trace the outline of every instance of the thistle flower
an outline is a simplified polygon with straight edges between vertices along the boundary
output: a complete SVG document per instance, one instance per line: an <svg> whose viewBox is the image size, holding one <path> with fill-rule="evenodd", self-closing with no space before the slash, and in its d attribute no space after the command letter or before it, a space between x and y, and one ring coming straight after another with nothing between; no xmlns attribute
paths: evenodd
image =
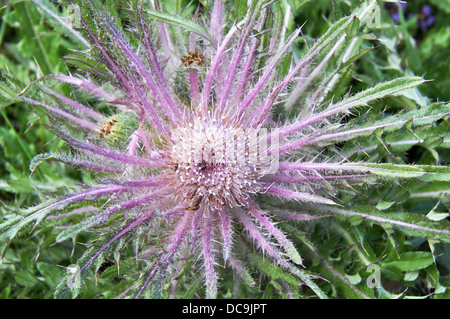
<svg viewBox="0 0 450 319"><path fill-rule="evenodd" d="M345 73L357 57L353 37L357 29L368 19L375 1L366 4L353 14L338 21L299 59L290 50L302 32L300 27L287 37L280 4L267 1L249 1L245 15L218 0L195 12L193 21L165 13L157 2L147 7L139 0L124 4L125 17L116 16L98 0L65 2L74 8L80 23L78 30L70 29L72 35L89 47L72 55L66 59L81 68L76 75L47 75L35 84L41 90L32 97L28 89L21 93L22 99L45 111L54 124L48 128L78 153L74 154L40 154L31 163L32 171L42 160L53 159L98 172L97 182L76 192L27 210L20 217L7 220L3 238L11 238L26 225L43 221L53 212L70 210L93 202L97 203L95 212L59 234L55 242L61 242L88 230L97 230L99 235L78 262L80 269L78 276L84 278L90 269L96 270L109 254L120 265L116 252L130 244L135 245L137 281L122 295L139 297L146 291L161 297L165 282L176 282L180 275L193 272L202 276L206 287L206 297L213 298L218 296L219 265L232 268L237 275L253 284L246 262L257 257L244 248L249 241L268 261L297 277L320 297L327 297L303 268L303 261L290 235L277 224L279 220L294 221L326 217L332 214L363 217L373 221L407 227L411 225L400 220L353 211L339 199L340 191L351 185L370 184L377 180L430 177L436 167L350 161L344 154L329 152L335 144L412 125L428 125L449 114L448 107L437 106L430 112L417 111L375 120L362 125L344 124L342 119L358 107L421 84L424 80L418 77L403 77L379 84L362 92L334 101L332 97ZM78 91L95 98L95 108L66 96L47 86L55 82L69 84ZM73 282L80 278L71 276L62 281L55 295L79 294ZM412 225L413 229L441 238L450 235L445 229ZM332 60L341 67L325 73ZM45 12L49 9L40 1L34 1ZM284 202L297 204L289 210Z"/></svg>

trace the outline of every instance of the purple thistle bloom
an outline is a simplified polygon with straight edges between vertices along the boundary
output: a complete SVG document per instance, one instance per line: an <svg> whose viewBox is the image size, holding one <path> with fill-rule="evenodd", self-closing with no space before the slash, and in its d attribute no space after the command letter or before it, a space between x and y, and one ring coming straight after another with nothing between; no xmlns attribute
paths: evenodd
<svg viewBox="0 0 450 319"><path fill-rule="evenodd" d="M397 173L390 167L348 162L345 158L322 155L319 148L357 136L363 136L380 128L404 125L410 120L401 119L378 126L348 127L340 124L341 118L355 108L422 83L422 78L402 78L383 83L337 102L325 98L334 84L334 76L316 86L312 85L346 40L346 33L354 18L343 18L315 43L301 59L292 59L288 72L280 77L279 68L300 33L300 28L283 38L284 24L272 21L271 1L252 1L242 21L230 21L224 2L216 0L210 9L196 14L193 23L169 15L155 8L147 10L139 0L131 2L131 32L139 34L137 42L130 39L99 1L69 2L79 15L81 33L91 45L86 51L85 68L90 75L49 75L44 80L69 84L77 90L96 98L98 103L109 106L109 115L41 84L42 92L53 98L53 105L24 96L25 101L44 108L55 122L49 129L79 152L76 157L52 155L64 162L101 173L97 184L32 211L21 223L44 220L52 211L87 201L101 200L102 204L94 215L60 234L57 238L59 242L113 220L122 222L107 227L106 236L85 253L81 261L81 275L93 267L93 262L128 238L144 243L136 257L148 261L135 287L137 298L148 288L182 272L182 263L192 259L202 272L206 286L206 297L213 298L218 294L218 263L230 267L243 278L247 277L242 256L235 252L240 240L249 241L276 265L298 276L322 298L325 294L301 271L302 259L289 236L277 226L276 217L295 221L321 218L329 207L341 206L335 189L353 183L370 182L377 176L418 176L418 172ZM263 205L266 197L274 201L296 201L313 212L315 208L322 213L314 216ZM273 111L279 105L285 106L287 116L284 120L275 118ZM263 43L261 38L271 31L270 41ZM61 285L59 295L67 293L68 287ZM367 9L355 13L362 20ZM46 158L41 156L31 166Z"/></svg>

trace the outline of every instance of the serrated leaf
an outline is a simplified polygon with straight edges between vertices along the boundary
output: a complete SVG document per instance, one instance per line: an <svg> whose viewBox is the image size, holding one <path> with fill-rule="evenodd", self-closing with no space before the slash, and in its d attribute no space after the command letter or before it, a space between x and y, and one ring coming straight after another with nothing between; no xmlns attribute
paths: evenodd
<svg viewBox="0 0 450 319"><path fill-rule="evenodd" d="M6 229L0 235L0 241L5 240L5 239L10 240L16 236L18 232L28 225L32 222L38 223L50 213L52 205L55 205L54 210L59 205L55 204L55 200L50 200L50 201L42 203L39 205L23 210L21 210L21 214L0 224L0 230Z"/></svg>
<svg viewBox="0 0 450 319"><path fill-rule="evenodd" d="M336 40L340 36L341 36L356 17L344 17L335 23L315 42L313 47L309 50L306 56L310 54L316 54L322 51L326 47Z"/></svg>
<svg viewBox="0 0 450 319"><path fill-rule="evenodd" d="M417 128L423 126L434 123L450 115L450 104L441 105L437 104L432 104L428 106L417 110L410 111L379 119L379 116L372 117L359 118L349 122L341 129L333 133L328 133L321 136L314 140L314 143L323 141L328 144L369 136L378 131L378 135L396 132L404 127L408 129L415 135L413 128ZM401 141L405 139L404 133L397 141ZM441 132L441 131L435 133L440 135L437 136L442 136L446 131ZM432 130L437 132L437 126ZM420 141L415 137L416 143ZM393 141L387 138L386 141ZM360 123L362 119L365 123Z"/></svg>
<svg viewBox="0 0 450 319"><path fill-rule="evenodd" d="M280 129L280 137L283 137L292 133L299 129L324 120L330 117L347 112L357 107L366 106L371 102L398 93L407 89L415 87L425 82L425 79L419 77L405 76L386 82L380 83L375 86L360 92L350 97L344 99L336 104L332 104L327 108L321 112L298 121L292 124L286 126Z"/></svg>
<svg viewBox="0 0 450 319"><path fill-rule="evenodd" d="M33 158L30 162L29 169L32 175L37 167L38 166L44 161L54 158L53 154L45 153L41 154L39 154L33 157Z"/></svg>
<svg viewBox="0 0 450 319"><path fill-rule="evenodd" d="M375 212L371 206L362 206L354 207L350 210L332 207L325 207L315 206L315 210L347 216L360 216L367 220L381 224L389 224L408 235L418 237L429 237L446 242L450 242L450 223L446 220L442 220L438 223L431 221L424 215L407 213Z"/></svg>

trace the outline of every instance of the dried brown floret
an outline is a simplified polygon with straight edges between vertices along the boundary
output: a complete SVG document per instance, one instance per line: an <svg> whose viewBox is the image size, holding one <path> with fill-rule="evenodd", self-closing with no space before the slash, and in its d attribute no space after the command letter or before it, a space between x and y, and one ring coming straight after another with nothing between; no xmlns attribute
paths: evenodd
<svg viewBox="0 0 450 319"><path fill-rule="evenodd" d="M189 54L182 57L181 56L181 60L186 67L195 66L202 66L204 63L204 57L201 53L200 55L197 50L193 51L189 51Z"/></svg>

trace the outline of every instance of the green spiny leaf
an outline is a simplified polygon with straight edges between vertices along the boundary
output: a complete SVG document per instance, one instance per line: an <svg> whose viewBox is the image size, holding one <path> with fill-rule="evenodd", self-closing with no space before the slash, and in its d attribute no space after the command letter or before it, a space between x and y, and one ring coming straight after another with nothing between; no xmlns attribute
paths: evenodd
<svg viewBox="0 0 450 319"><path fill-rule="evenodd" d="M151 17L155 19L184 29L201 35L206 39L213 43L214 42L206 29L191 21L187 19L169 14L163 12L151 10L146 10L147 14Z"/></svg>

